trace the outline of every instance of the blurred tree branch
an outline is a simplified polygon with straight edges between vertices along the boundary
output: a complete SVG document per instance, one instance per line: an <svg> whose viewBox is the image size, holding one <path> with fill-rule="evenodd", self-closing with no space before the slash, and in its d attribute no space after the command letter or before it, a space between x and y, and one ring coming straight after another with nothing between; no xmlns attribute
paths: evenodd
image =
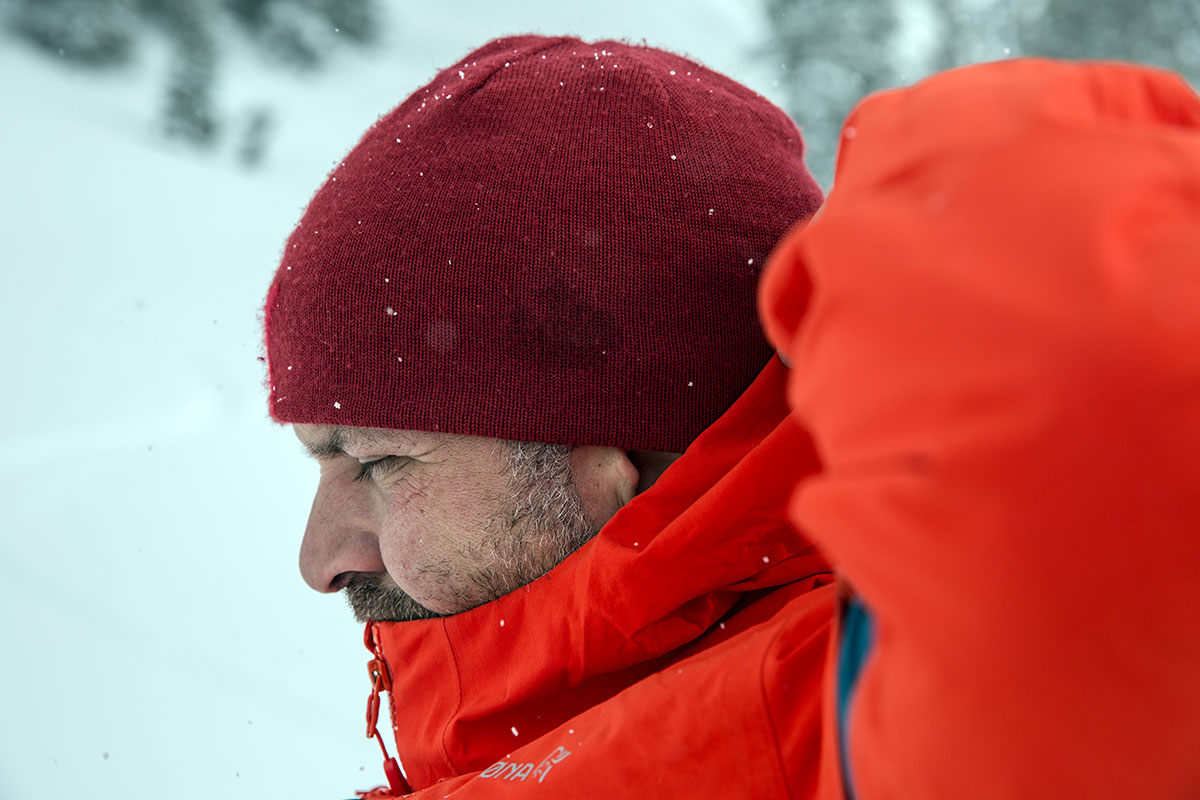
<svg viewBox="0 0 1200 800"><path fill-rule="evenodd" d="M1171 0L932 0L843 0L837 4L820 0L762 0L771 33L761 56L778 62L788 110L803 128L809 149L808 165L823 186L830 186L842 119L865 94L959 65L1009 56L1034 55L1064 58L1118 59L1156 65L1180 72L1195 84L1200 78L1200 3ZM904 12L930 18L936 27L932 42L919 54L915 72L910 61L902 65L901 17Z"/></svg>
<svg viewBox="0 0 1200 800"><path fill-rule="evenodd" d="M221 135L222 121L214 97L221 51L220 37L239 31L267 60L304 70L321 69L330 53L340 46L362 46L373 43L379 15L375 0L0 0L0 14L7 30L53 58L92 69L119 68L129 63L139 44L147 35L163 35L171 49L162 115L162 130L167 136L197 147L212 146ZM261 160L271 119L269 111L261 107L252 112L238 158L247 166Z"/></svg>

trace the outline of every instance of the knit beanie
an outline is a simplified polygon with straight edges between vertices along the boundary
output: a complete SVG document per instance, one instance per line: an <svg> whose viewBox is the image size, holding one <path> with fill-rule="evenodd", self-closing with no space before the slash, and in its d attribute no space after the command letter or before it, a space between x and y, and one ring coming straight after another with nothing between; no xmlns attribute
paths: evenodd
<svg viewBox="0 0 1200 800"><path fill-rule="evenodd" d="M805 168L800 132L786 115L755 92L684 57L624 42L522 36L491 41L448 68L372 126L318 190L288 241L264 307L271 415L278 421L446 432L518 440L680 451L730 406L772 354L756 320L756 283L769 251L793 223L816 212L821 192Z"/></svg>

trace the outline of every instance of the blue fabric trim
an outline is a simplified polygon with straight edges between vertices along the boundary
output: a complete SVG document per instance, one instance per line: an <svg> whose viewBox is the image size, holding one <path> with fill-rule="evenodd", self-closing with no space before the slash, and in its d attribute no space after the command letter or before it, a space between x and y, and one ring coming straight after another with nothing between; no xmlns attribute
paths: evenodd
<svg viewBox="0 0 1200 800"><path fill-rule="evenodd" d="M848 745L849 713L864 663L874 646L875 634L873 617L868 608L853 596L843 604L837 670L836 696L840 763L847 800L856 800L856 794L849 762Z"/></svg>

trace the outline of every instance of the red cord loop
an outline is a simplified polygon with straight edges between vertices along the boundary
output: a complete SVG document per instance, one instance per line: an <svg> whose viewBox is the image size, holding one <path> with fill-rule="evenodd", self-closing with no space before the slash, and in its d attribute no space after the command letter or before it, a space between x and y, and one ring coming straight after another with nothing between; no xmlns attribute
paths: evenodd
<svg viewBox="0 0 1200 800"><path fill-rule="evenodd" d="M367 702L366 721L367 725L366 734L367 738L374 738L378 743L384 758L384 771L393 794L397 795L410 794L413 790L403 775L397 761L389 755L383 739L378 730L378 719L380 707L380 691L391 692L391 678L386 664L383 660L380 646L377 635L373 635L374 656L367 664L372 688Z"/></svg>

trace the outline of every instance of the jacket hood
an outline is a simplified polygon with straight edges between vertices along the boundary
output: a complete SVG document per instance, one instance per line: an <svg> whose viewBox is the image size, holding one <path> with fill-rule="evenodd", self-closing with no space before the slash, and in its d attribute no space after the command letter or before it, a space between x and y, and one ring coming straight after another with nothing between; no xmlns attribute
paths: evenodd
<svg viewBox="0 0 1200 800"><path fill-rule="evenodd" d="M479 770L636 682L685 649L704 649L701 637L741 604L766 590L831 570L812 544L786 521L785 507L798 479L817 470L817 460L807 433L788 417L784 394L786 370L775 357L733 407L699 437L651 488L626 505L591 541L540 579L499 599L455 616L399 623L368 623L367 648L377 650L390 672L393 727L399 757L413 787L419 789L443 778Z"/></svg>
<svg viewBox="0 0 1200 800"><path fill-rule="evenodd" d="M807 482L792 509L855 592L845 636L838 703L842 762L853 785L837 797L999 800L1038 798L1200 797L1200 459L1200 99L1178 75L1131 65L1022 59L961 68L867 99L846 119L834 188L818 216L777 248L763 280L761 308L770 339L797 365L789 382L794 411L810 428L822 458L822 475ZM807 311L795 301L815 286Z"/></svg>

